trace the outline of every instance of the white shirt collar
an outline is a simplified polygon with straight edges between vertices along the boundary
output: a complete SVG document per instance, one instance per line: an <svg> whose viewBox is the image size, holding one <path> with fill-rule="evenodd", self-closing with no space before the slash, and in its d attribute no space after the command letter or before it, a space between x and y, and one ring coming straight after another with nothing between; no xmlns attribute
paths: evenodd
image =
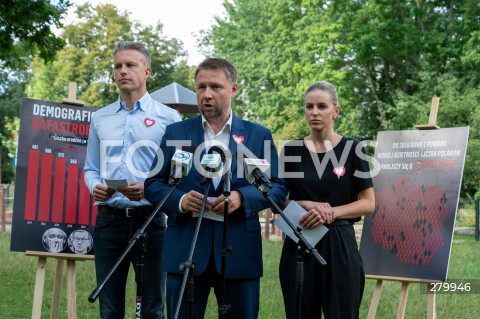
<svg viewBox="0 0 480 319"><path fill-rule="evenodd" d="M230 112L228 120L222 128L217 135L220 134L222 134L228 127L228 131L227 132L229 133L231 129L233 115L232 117L232 111L230 108ZM212 130L210 125L203 115L201 115L202 119L202 126L205 133L207 133L206 129L207 130L209 130L209 133L213 135L214 135L213 130Z"/></svg>

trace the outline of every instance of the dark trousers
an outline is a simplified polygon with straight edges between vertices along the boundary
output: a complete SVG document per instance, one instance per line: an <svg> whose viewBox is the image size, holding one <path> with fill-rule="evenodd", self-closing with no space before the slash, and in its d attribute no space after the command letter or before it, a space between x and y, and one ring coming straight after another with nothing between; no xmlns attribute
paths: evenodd
<svg viewBox="0 0 480 319"><path fill-rule="evenodd" d="M127 247L137 230L142 227L148 218L148 214L134 217L127 217L102 211L97 215L94 233L94 247L97 284L101 282ZM161 261L166 232L165 215L158 213L146 229L146 252L144 257L143 280L141 287L142 291L142 318L149 319L164 319L164 295L166 274L160 270ZM125 292L128 273L131 263L135 268L138 249L135 245L128 255L118 267L107 282L99 294L100 318L116 319L125 317Z"/></svg>
<svg viewBox="0 0 480 319"><path fill-rule="evenodd" d="M362 259L359 253L355 237L353 226L349 224L330 227L329 231L315 247L328 264L322 267L309 253L303 253L304 269L304 278L300 310L302 319L317 319L322 318L322 312L325 319L358 319L361 301L365 284L365 278ZM281 256L279 273L287 319L295 319L298 310L297 303L297 283L296 279L297 261L297 245L291 238L286 238Z"/></svg>
<svg viewBox="0 0 480 319"><path fill-rule="evenodd" d="M260 278L254 279L226 279L225 290L225 304L230 306L224 318L229 319L257 319L259 310L260 284ZM206 272L198 276L194 276L194 308L193 310L195 319L203 319L204 317L211 288L213 288L217 301L217 306L221 299L220 292L221 276L216 270L212 259L210 262ZM173 319L175 315L183 278L183 274L167 273L167 296L166 300L167 306L167 318ZM189 304L187 300L187 287L182 297L182 302L178 318L183 319L189 319Z"/></svg>

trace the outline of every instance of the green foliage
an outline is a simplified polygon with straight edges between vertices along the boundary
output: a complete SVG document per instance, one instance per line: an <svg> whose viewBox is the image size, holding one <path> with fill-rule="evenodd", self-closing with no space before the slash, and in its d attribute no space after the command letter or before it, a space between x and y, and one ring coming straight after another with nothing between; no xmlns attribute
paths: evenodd
<svg viewBox="0 0 480 319"><path fill-rule="evenodd" d="M118 91L113 79L113 55L117 41L137 41L145 43L151 52L152 64L152 76L147 82L147 89L151 92L169 84L174 80L187 86L191 86L189 82L190 70L182 59L185 54L179 41L175 39L167 39L162 33L163 24L159 23L154 26L143 26L137 21L131 21L128 12L119 12L115 6L110 4L103 4L93 7L88 3L78 7L76 11L77 20L63 29L62 37L66 42L66 47L58 52L58 58L52 63L45 64L37 59L31 64L34 75L29 88L28 94L33 98L58 101L66 97L69 82L77 82L77 99L85 101L87 105L102 107L117 99Z"/></svg>
<svg viewBox="0 0 480 319"><path fill-rule="evenodd" d="M58 28L62 26L60 20L63 16L70 5L69 0L59 0L55 1L47 0L24 0L20 1L12 0L5 0L0 2L0 61L3 61L7 67L20 68L24 68L28 65L27 61L30 56L37 55L41 58L48 61L53 60L57 50L61 49L64 45L64 41L52 32L51 28L52 24Z"/></svg>
<svg viewBox="0 0 480 319"><path fill-rule="evenodd" d="M6 123L5 124L5 130L8 135L14 137L11 139L3 139L2 137L2 144L6 149L9 158L14 158L16 155L17 148L18 142L18 135L20 124L20 117L16 117Z"/></svg>
<svg viewBox="0 0 480 319"><path fill-rule="evenodd" d="M195 86L194 75L196 66L189 66L186 60L183 60L174 66L174 70L170 73L171 81L175 82L195 92Z"/></svg>
<svg viewBox="0 0 480 319"><path fill-rule="evenodd" d="M470 126L470 138L466 163L462 193L469 196L479 189L478 176L478 163L480 156L477 143L479 127L478 119L480 74L477 70L480 65L479 45L480 41L480 3L476 0L449 1L443 0L416 1L342 0L334 1L312 0L230 0L225 2L226 18L217 18L216 23L204 38L203 45L211 55L222 56L230 60L237 66L243 106L242 110L249 109L280 138L301 138L308 129L302 114L303 95L306 88L315 81L326 80L337 86L342 112L336 127L339 133L361 139L375 139L378 131L413 129L416 124L426 124L428 120L431 98L436 95L440 97L438 124L442 127Z"/></svg>
<svg viewBox="0 0 480 319"><path fill-rule="evenodd" d="M15 155L14 145L15 141L14 139L18 131L18 119L20 111L20 100L24 95L25 87L29 79L29 75L27 71L19 70L14 70L6 68L0 71L0 146L1 168L1 183L12 183L15 179L15 170L12 164L12 160Z"/></svg>

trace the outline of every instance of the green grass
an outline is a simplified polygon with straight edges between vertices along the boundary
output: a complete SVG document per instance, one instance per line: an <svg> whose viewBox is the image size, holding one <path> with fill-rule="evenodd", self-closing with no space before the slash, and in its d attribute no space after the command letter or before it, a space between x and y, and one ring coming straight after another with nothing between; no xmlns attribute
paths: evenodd
<svg viewBox="0 0 480 319"><path fill-rule="evenodd" d="M474 279L476 294L436 294L436 307L437 319L452 319L457 318L461 319L474 318L478 318L478 314L480 310L479 302L480 294L480 265L478 264L480 260L480 242L476 242L473 235L459 235L455 234L451 252L448 276L448 279L452 279L463 280ZM398 305L398 298L400 294L401 286L401 282L387 281L383 289L378 310L377 308L376 318L395 318ZM423 285L413 283L409 285L409 291L405 316L405 319L426 318L427 300ZM367 284L361 309L361 318L366 318L376 281L372 280L367 280Z"/></svg>
<svg viewBox="0 0 480 319"><path fill-rule="evenodd" d="M475 227L475 208L471 206L470 207L460 208L458 209L456 217L456 226L459 227Z"/></svg>
<svg viewBox="0 0 480 319"><path fill-rule="evenodd" d="M0 319L23 319L31 317L35 277L37 261L37 257L28 257L18 252L10 252L10 232L0 232ZM447 319L458 318L465 319L478 317L479 310L480 268L480 243L475 241L473 235L459 235L455 234L453 243L449 268L449 279L476 279L477 283L475 287L477 294L436 294L436 310L438 319ZM264 241L264 276L261 281L261 300L260 319L284 318L283 304L278 275L278 264L282 245L282 241ZM76 262L77 301L77 319L98 318L98 300L94 303L88 302L88 297L95 288L94 263L90 261ZM377 312L376 318L395 318L397 309L401 286L399 282L387 281L384 286ZM409 291L405 319L426 318L427 296L419 284L411 283ZM45 286L42 313L42 318L49 318L52 294L54 272L56 263L55 259L49 258L47 262ZM366 318L376 281L368 279L361 309L361 318ZM135 285L133 275L129 277L128 293L127 318L133 318ZM67 318L66 309L66 279L64 278L60 308L60 318ZM217 307L212 295L207 310L206 318L217 318Z"/></svg>

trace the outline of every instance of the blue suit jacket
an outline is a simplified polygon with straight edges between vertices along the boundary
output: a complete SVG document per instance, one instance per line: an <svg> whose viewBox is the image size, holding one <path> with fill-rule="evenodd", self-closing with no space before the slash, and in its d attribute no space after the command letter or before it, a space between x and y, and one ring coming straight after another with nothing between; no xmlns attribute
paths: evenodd
<svg viewBox="0 0 480 319"><path fill-rule="evenodd" d="M269 130L263 126L239 119L233 115L229 146L232 156L232 179L231 190L241 192L245 204L239 209L228 216L228 244L232 249L232 253L227 257L226 278L258 278L263 275L261 229L258 212L270 207L270 203L258 189L252 185L243 177L239 177L239 170L243 171L243 157L237 163L237 151L245 147L258 158L270 161L270 174L273 187L269 191L270 197L279 205L283 202L287 194L286 184L284 180L278 178L278 155ZM205 193L205 186L200 183L205 179L193 165L188 175L183 177L177 188L166 201L162 209L168 216L168 224L162 264L162 269L167 272L182 273L179 269L180 264L187 260L198 218L194 218L191 213L180 213L178 208L181 197L192 189L200 193ZM193 152L204 140L201 116L168 125L161 143L161 151L163 155L163 165L159 173L145 181L145 196L155 207L159 204L170 189L168 182L170 171L170 161L175 151L175 147L166 145L167 140L188 140L192 143L190 148L184 146L183 150ZM194 267L194 275L200 275L205 271L211 255L214 256L216 269L220 274L221 266L221 254L223 243L223 223L209 219L203 217L193 256ZM208 196L217 197L223 193L223 187L221 183L216 190L212 184ZM234 141L233 136L243 137L243 142L238 144ZM268 141L265 147L263 141Z"/></svg>

